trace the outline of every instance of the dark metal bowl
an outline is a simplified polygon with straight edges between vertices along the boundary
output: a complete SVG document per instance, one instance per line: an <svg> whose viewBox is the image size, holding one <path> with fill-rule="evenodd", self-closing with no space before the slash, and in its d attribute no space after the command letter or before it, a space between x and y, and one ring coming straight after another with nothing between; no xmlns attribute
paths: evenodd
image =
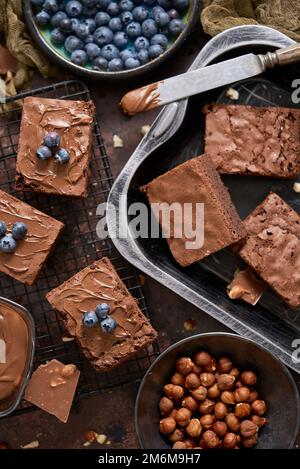
<svg viewBox="0 0 300 469"><path fill-rule="evenodd" d="M30 0L23 0L23 8L26 25L33 39L49 59L54 62L63 67L70 72L76 74L92 79L113 80L127 80L131 78L135 78L146 73L149 73L167 60L177 51L187 38L191 32L197 20L199 20L201 1L199 0L191 0L191 3L188 14L188 21L184 30L183 31L169 48L160 56L148 63L132 70L126 70L118 72L106 72L91 70L74 64L69 60L65 58L60 54L48 43L40 32L38 27L35 22Z"/></svg>
<svg viewBox="0 0 300 469"><path fill-rule="evenodd" d="M162 387L169 382L175 366L176 359L181 356L191 356L197 351L203 349L216 356L230 356L236 365L242 369L250 369L258 373L258 384L257 388L262 398L266 400L268 408L266 416L269 424L261 431L257 448L271 449L280 448L292 448L299 428L300 414L299 398L295 382L284 364L265 349L251 340L230 333L207 333L193 336L180 341L170 347L159 356L148 370L140 386L136 402L135 413L135 424L140 446L145 449L166 449L171 447L159 432L159 424L160 416L158 408L159 401L163 394Z"/></svg>

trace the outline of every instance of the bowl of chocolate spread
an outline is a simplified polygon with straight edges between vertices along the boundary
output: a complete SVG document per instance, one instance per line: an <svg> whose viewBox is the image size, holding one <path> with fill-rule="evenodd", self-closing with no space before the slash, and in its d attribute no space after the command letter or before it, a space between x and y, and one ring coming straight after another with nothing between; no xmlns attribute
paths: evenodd
<svg viewBox="0 0 300 469"><path fill-rule="evenodd" d="M35 341L35 327L34 322L29 312L25 308L10 300L0 297L0 417L6 416L15 410L22 398L26 386L30 377L34 355Z"/></svg>

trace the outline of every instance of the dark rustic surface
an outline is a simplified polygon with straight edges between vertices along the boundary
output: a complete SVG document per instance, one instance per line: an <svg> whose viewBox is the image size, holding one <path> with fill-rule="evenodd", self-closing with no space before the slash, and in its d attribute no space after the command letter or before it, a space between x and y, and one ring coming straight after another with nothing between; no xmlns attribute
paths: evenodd
<svg viewBox="0 0 300 469"><path fill-rule="evenodd" d="M92 429L99 433L107 435L110 445L103 445L102 448L136 448L138 444L135 433L134 424L134 404L138 383L133 383L95 397L83 400L75 404L72 410L70 418L67 424L62 424L55 418L42 411L38 410L5 419L0 421L0 441L7 441L12 448L18 448L23 445L37 439L41 448L83 448L85 431ZM128 90L135 87L185 70L206 41L203 37L199 28L171 62L167 64L150 77L124 84L88 83L97 108L103 136L105 140L113 173L115 177L129 157L141 138L141 126L152 122L157 112L153 112L131 118L122 115L118 108L118 103L122 95ZM223 326L150 278L141 275L145 295L151 314L154 327L158 330L161 349L182 338L186 337L188 333L184 329L184 321L188 319L195 319L195 328L191 333L200 333L227 330ZM120 149L114 148L112 142L113 133L119 135L124 141L124 147ZM34 85L41 86L48 82L40 77L36 77ZM300 389L300 380L299 375L294 374L295 379ZM95 443L88 448L100 447ZM300 444L300 435L296 443Z"/></svg>

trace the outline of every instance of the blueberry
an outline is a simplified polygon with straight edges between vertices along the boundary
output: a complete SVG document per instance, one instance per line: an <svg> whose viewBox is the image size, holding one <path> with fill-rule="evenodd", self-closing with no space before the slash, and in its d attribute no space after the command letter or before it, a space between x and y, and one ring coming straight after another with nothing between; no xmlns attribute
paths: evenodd
<svg viewBox="0 0 300 469"><path fill-rule="evenodd" d="M173 8L180 10L186 10L189 6L189 0L173 0L172 3Z"/></svg>
<svg viewBox="0 0 300 469"><path fill-rule="evenodd" d="M137 22L130 22L126 27L126 32L129 38L133 39L141 35L141 25Z"/></svg>
<svg viewBox="0 0 300 469"><path fill-rule="evenodd" d="M121 11L129 11L133 10L134 6L134 3L130 0L121 0L119 3L119 7Z"/></svg>
<svg viewBox="0 0 300 469"><path fill-rule="evenodd" d="M44 4L43 5L43 9L50 14L53 14L57 12L59 8L56 0L45 0Z"/></svg>
<svg viewBox="0 0 300 469"><path fill-rule="evenodd" d="M7 226L5 222L4 221L0 221L0 237L4 236L5 235L7 230Z"/></svg>
<svg viewBox="0 0 300 469"><path fill-rule="evenodd" d="M149 53L147 49L141 49L140 51L139 49L137 56L141 63L141 64L145 64L149 62Z"/></svg>
<svg viewBox="0 0 300 469"><path fill-rule="evenodd" d="M94 19L88 18L87 18L84 23L88 26L89 33L93 33L95 30L97 26L96 27L96 23Z"/></svg>
<svg viewBox="0 0 300 469"><path fill-rule="evenodd" d="M136 53L130 50L130 49L126 49L120 52L120 56L124 63L128 58L136 58Z"/></svg>
<svg viewBox="0 0 300 469"><path fill-rule="evenodd" d="M153 7L150 13L150 18L155 20L156 16L161 12L165 12L165 10L160 6L157 6Z"/></svg>
<svg viewBox="0 0 300 469"><path fill-rule="evenodd" d="M125 64L125 68L127 69L131 69L136 68L140 66L140 62L137 58L131 57L130 57L126 59Z"/></svg>
<svg viewBox="0 0 300 469"><path fill-rule="evenodd" d="M97 5L99 9L106 9L108 6L110 2L110 0L97 0Z"/></svg>
<svg viewBox="0 0 300 469"><path fill-rule="evenodd" d="M123 62L121 58L115 58L110 61L109 60L108 66L108 70L113 72L122 71L124 67Z"/></svg>
<svg viewBox="0 0 300 469"><path fill-rule="evenodd" d="M142 49L147 49L150 45L150 43L148 39L142 36L140 36L135 40L134 45L137 51L141 50Z"/></svg>
<svg viewBox="0 0 300 469"><path fill-rule="evenodd" d="M120 10L119 6L117 2L110 2L106 9L108 14L111 16L117 16L119 14Z"/></svg>
<svg viewBox="0 0 300 469"><path fill-rule="evenodd" d="M74 29L74 33L77 34L75 35L81 39L85 39L89 34L89 29L87 24L81 23Z"/></svg>
<svg viewBox="0 0 300 469"><path fill-rule="evenodd" d="M10 234L1 238L0 243L0 252L7 253L11 253L15 252L16 248L17 248L17 244L14 238Z"/></svg>
<svg viewBox="0 0 300 469"><path fill-rule="evenodd" d="M87 62L88 61L88 57L85 51L80 49L76 49L76 50L72 52L71 57L71 61L75 64L80 66L84 66Z"/></svg>
<svg viewBox="0 0 300 469"><path fill-rule="evenodd" d="M63 32L58 28L54 28L51 32L50 35L50 39L53 44L57 45L61 45L63 44L65 40L65 36Z"/></svg>
<svg viewBox="0 0 300 469"><path fill-rule="evenodd" d="M155 45L157 44L161 46L164 50L167 48L168 44L168 38L166 35L162 34L155 34L151 39L151 45Z"/></svg>
<svg viewBox="0 0 300 469"><path fill-rule="evenodd" d="M72 27L72 31L75 32L76 28L79 26L80 22L81 21L77 18L72 18L70 19Z"/></svg>
<svg viewBox="0 0 300 469"><path fill-rule="evenodd" d="M36 153L37 157L41 160L46 160L52 157L52 153L50 149L46 146L40 146L36 151Z"/></svg>
<svg viewBox="0 0 300 469"><path fill-rule="evenodd" d="M108 25L111 18L110 17L107 12L98 12L95 17L95 22L97 26L104 26Z"/></svg>
<svg viewBox="0 0 300 469"><path fill-rule="evenodd" d="M50 21L51 25L55 28L59 27L62 20L67 18L67 17L66 13L62 11L59 11L53 15Z"/></svg>
<svg viewBox="0 0 300 469"><path fill-rule="evenodd" d="M132 12L133 18L135 20L139 22L142 22L148 18L148 10L143 6L138 6L134 8Z"/></svg>
<svg viewBox="0 0 300 469"><path fill-rule="evenodd" d="M120 54L119 49L113 44L106 44L102 49L101 54L105 59L109 61L115 58L118 58Z"/></svg>
<svg viewBox="0 0 300 469"><path fill-rule="evenodd" d="M12 235L15 240L19 240L23 239L26 235L28 231L28 228L26 224L22 222L15 222L12 228Z"/></svg>
<svg viewBox="0 0 300 469"><path fill-rule="evenodd" d="M59 29L63 32L66 33L70 33L72 30L72 20L71 20L68 18L64 19L62 19L59 25Z"/></svg>
<svg viewBox="0 0 300 469"><path fill-rule="evenodd" d="M79 49L84 46L83 45L82 41L78 38L75 36L71 35L67 37L64 44L65 49L70 53L71 53L75 50Z"/></svg>
<svg viewBox="0 0 300 469"><path fill-rule="evenodd" d="M41 10L36 16L35 18L37 25L41 26L45 26L50 20L50 14L43 10Z"/></svg>
<svg viewBox="0 0 300 469"><path fill-rule="evenodd" d="M164 50L159 44L155 44L150 46L148 51L149 53L149 57L152 59L156 58L161 55L164 51Z"/></svg>
<svg viewBox="0 0 300 469"><path fill-rule="evenodd" d="M177 19L179 18L179 14L177 10L173 8L171 9L167 12L171 20L172 19Z"/></svg>
<svg viewBox="0 0 300 469"><path fill-rule="evenodd" d="M169 30L173 35L177 36L182 32L185 27L184 23L180 20L178 19L174 19L172 20L171 20L168 26Z"/></svg>
<svg viewBox="0 0 300 469"><path fill-rule="evenodd" d="M84 44L87 44L94 43L94 38L92 34L89 34L84 40Z"/></svg>
<svg viewBox="0 0 300 469"><path fill-rule="evenodd" d="M60 135L56 132L52 131L54 132L47 133L44 138L44 145L50 149L58 147L60 144Z"/></svg>
<svg viewBox="0 0 300 469"><path fill-rule="evenodd" d="M95 58L92 63L93 69L99 71L106 71L108 66L108 62L104 57L98 56L100 57Z"/></svg>
<svg viewBox="0 0 300 469"><path fill-rule="evenodd" d="M120 49L124 48L128 43L128 38L127 34L122 31L118 31L120 32L115 33L113 40L114 44Z"/></svg>
<svg viewBox="0 0 300 469"><path fill-rule="evenodd" d="M72 1L68 1L66 5L65 10L68 16L73 18L77 18L81 15L83 7L81 3L79 1L75 0L70 0ZM51 0L47 0L49 1Z"/></svg>
<svg viewBox="0 0 300 469"><path fill-rule="evenodd" d="M111 333L116 329L117 325L117 323L115 319L109 316L110 317L108 317L100 322L101 328L104 333Z"/></svg>
<svg viewBox="0 0 300 469"><path fill-rule="evenodd" d="M56 153L55 152L54 158L59 164L63 165L68 163L70 159L70 156L69 151L63 148L59 148ZM82 50L81 52L83 52ZM74 52L73 53L74 55Z"/></svg>
<svg viewBox="0 0 300 469"><path fill-rule="evenodd" d="M109 27L113 32L122 31L122 27L123 28L121 19L119 17L115 17L111 19L109 23Z"/></svg>
<svg viewBox="0 0 300 469"><path fill-rule="evenodd" d="M82 4L88 8L92 8L96 6L97 2L97 0L81 0Z"/></svg>
<svg viewBox="0 0 300 469"><path fill-rule="evenodd" d="M154 20L152 19L146 19L142 24L142 32L145 37L150 38L157 33L157 27Z"/></svg>
<svg viewBox="0 0 300 469"><path fill-rule="evenodd" d="M120 16L121 20L124 25L126 25L132 22L133 20L133 14L129 11L125 11L127 12L122 12Z"/></svg>
<svg viewBox="0 0 300 469"><path fill-rule="evenodd" d="M107 318L109 313L110 309L109 305L106 303L100 303L102 304L98 304L95 309L95 312L99 320L102 320Z"/></svg>
<svg viewBox="0 0 300 469"><path fill-rule="evenodd" d="M168 8L169 10L172 6L172 2L169 0L157 0L157 3L162 7L167 10Z"/></svg>
<svg viewBox="0 0 300 469"><path fill-rule="evenodd" d="M92 8L84 6L82 10L82 16L85 18L91 19L90 18L94 19L98 11L98 8L96 6Z"/></svg>
<svg viewBox="0 0 300 469"><path fill-rule="evenodd" d="M98 319L96 314L94 311L90 311L84 313L82 321L84 327L92 328L98 325Z"/></svg>
<svg viewBox="0 0 300 469"><path fill-rule="evenodd" d="M84 48L87 54L89 59L92 60L97 57L100 56L101 52L101 50L96 44L92 43L87 43Z"/></svg>
<svg viewBox="0 0 300 469"><path fill-rule="evenodd" d="M95 32L94 33L94 40L97 45L102 46L103 46L110 43L112 41L113 37L113 33L109 28L105 26L100 26L102 27L97 28Z"/></svg>
<svg viewBox="0 0 300 469"><path fill-rule="evenodd" d="M168 14L165 12L161 12L156 15L155 20L156 24L160 27L165 27L170 22L170 18Z"/></svg>

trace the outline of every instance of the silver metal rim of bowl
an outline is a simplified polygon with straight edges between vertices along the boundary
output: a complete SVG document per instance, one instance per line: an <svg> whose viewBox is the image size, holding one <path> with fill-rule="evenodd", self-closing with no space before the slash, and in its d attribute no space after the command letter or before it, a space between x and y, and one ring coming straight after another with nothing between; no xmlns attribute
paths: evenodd
<svg viewBox="0 0 300 469"><path fill-rule="evenodd" d="M155 59L150 62L135 69L113 72L98 71L85 68L72 63L57 52L49 44L44 38L40 32L34 20L31 4L31 0L23 0L23 10L26 24L33 39L49 59L54 61L62 66L67 70L76 74L93 79L112 80L126 80L151 72L168 59L177 51L191 33L197 21L200 18L201 0L191 0L191 4L189 8L189 20L185 28L170 47L165 52Z"/></svg>
<svg viewBox="0 0 300 469"><path fill-rule="evenodd" d="M185 338L173 344L161 353L150 366L143 378L140 384L137 395L135 405L135 427L140 448L143 448L143 444L140 436L138 418L138 411L139 403L144 385L149 375L158 362L164 358L168 353L182 344L199 339L212 336L217 337L229 337L255 345L259 349L271 356L273 360L277 362L282 371L287 377L291 383L297 397L297 405L294 412L298 415L298 426L295 430L290 444L289 449L293 447L295 441L300 427L300 397L294 380L286 365L279 359L271 353L264 347L252 340L236 334L224 332L209 332L211 333L198 334Z"/></svg>

